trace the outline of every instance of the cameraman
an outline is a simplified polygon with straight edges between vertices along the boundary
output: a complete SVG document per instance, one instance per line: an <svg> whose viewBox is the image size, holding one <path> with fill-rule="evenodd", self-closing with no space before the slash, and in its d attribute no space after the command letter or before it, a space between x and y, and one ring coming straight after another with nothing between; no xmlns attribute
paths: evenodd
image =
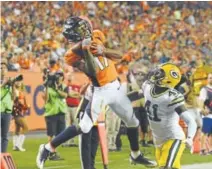
<svg viewBox="0 0 212 169"><path fill-rule="evenodd" d="M53 137L57 135L65 129L65 114L67 111L67 107L65 99L66 99L67 95L67 87L63 84L64 80L64 75L62 71L58 71L53 74L54 73L49 73L46 75L45 88L44 100L45 102L45 115L44 113L46 123L48 140L51 141ZM55 153L51 155L49 159L52 160L58 160L61 158Z"/></svg>
<svg viewBox="0 0 212 169"><path fill-rule="evenodd" d="M13 103L16 97L15 94L13 85L15 80L9 79L7 79L6 75L8 71L7 66L7 62L3 60L1 62L1 93L0 91L1 99L1 104L0 108L1 114L1 153L3 153L7 152L8 140L8 135L12 111Z"/></svg>

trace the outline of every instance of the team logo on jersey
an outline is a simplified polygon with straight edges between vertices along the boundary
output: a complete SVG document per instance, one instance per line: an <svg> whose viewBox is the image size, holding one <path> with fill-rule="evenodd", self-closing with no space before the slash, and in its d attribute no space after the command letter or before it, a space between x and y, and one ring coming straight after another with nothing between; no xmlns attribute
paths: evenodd
<svg viewBox="0 0 212 169"><path fill-rule="evenodd" d="M172 70L171 69L170 73L173 78L178 79L179 77L179 75L176 71Z"/></svg>

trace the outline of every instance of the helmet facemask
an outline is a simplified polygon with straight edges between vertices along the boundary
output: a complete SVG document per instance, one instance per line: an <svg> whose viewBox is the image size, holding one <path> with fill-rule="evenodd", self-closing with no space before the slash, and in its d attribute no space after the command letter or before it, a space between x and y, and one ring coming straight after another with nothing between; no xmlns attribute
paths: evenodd
<svg viewBox="0 0 212 169"><path fill-rule="evenodd" d="M155 72L152 79L153 79L153 83L158 86L162 87L173 88L179 83L181 79L181 75L180 71L178 67L172 64L165 64L163 65L155 71Z"/></svg>
<svg viewBox="0 0 212 169"><path fill-rule="evenodd" d="M76 43L82 41L84 39L93 37L92 36L92 28L89 22L86 20L79 17L71 17L66 20L64 25L63 34L68 41L71 42Z"/></svg>

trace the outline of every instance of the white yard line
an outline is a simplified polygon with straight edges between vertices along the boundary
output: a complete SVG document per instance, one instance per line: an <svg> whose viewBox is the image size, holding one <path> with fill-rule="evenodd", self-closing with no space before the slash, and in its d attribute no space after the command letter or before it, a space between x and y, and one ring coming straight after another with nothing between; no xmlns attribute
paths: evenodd
<svg viewBox="0 0 212 169"><path fill-rule="evenodd" d="M182 169L212 169L212 163L201 163L203 164L198 164L184 165L183 164Z"/></svg>
<svg viewBox="0 0 212 169"><path fill-rule="evenodd" d="M61 166L54 166L46 167L43 169L58 169L67 167L71 167L71 165L65 165Z"/></svg>

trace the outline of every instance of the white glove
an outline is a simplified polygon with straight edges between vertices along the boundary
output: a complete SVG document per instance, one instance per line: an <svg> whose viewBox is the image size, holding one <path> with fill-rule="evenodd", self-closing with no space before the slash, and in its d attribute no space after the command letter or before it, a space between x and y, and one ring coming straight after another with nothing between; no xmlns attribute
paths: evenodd
<svg viewBox="0 0 212 169"><path fill-rule="evenodd" d="M192 149L193 145L193 139L191 138L187 138L185 141L186 146L188 149Z"/></svg>
<svg viewBox="0 0 212 169"><path fill-rule="evenodd" d="M100 55L102 55L103 54L105 50L104 46L100 45L97 45L97 53L95 54Z"/></svg>
<svg viewBox="0 0 212 169"><path fill-rule="evenodd" d="M82 46L83 50L84 48L88 48L91 44L92 41L91 38L87 38L87 39L82 40Z"/></svg>

